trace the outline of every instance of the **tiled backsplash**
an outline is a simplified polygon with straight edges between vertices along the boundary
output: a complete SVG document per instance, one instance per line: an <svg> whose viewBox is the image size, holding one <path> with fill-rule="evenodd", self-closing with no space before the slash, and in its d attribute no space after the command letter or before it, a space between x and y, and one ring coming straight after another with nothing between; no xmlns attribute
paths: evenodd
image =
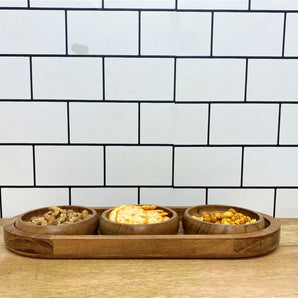
<svg viewBox="0 0 298 298"><path fill-rule="evenodd" d="M114 206L120 204L150 203L168 206L174 205L221 204L241 206L279 217L298 217L298 0L98 0L0 0L0 207L2 217L10 217L25 211L43 206L70 204L90 206Z"/></svg>

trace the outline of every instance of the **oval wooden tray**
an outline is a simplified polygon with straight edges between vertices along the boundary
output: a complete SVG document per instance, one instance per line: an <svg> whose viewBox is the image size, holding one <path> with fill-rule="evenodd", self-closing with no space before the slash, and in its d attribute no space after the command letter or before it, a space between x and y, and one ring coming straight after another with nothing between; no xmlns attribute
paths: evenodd
<svg viewBox="0 0 298 298"><path fill-rule="evenodd" d="M263 214L266 224L263 230L255 232L239 234L213 235L184 235L182 227L176 235L39 235L26 233L19 230L15 226L15 220L8 224L4 228L4 239L7 248L18 254L31 257L42 258L240 258L258 256L268 253L278 247L280 239L280 225L278 221L270 216ZM170 207L178 213L181 222L182 215L187 207ZM99 216L108 208L94 207Z"/></svg>

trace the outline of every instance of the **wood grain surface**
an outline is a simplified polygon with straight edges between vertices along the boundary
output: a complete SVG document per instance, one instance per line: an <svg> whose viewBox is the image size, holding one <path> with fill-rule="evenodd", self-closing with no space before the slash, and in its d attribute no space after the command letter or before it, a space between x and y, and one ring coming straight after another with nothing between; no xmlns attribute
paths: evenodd
<svg viewBox="0 0 298 298"><path fill-rule="evenodd" d="M81 259L65 259L55 260L31 258L21 256L13 253L6 249L3 240L2 228L0 226L0 297L10 298L19 297L75 297L77 293L85 297L154 297L158 298L169 297L210 297L218 294L222 297L298 297L298 219L278 219L282 226L280 246L273 252L260 257L244 259L157 259L125 259L121 260L91 259L87 260ZM0 219L2 225L9 220Z"/></svg>

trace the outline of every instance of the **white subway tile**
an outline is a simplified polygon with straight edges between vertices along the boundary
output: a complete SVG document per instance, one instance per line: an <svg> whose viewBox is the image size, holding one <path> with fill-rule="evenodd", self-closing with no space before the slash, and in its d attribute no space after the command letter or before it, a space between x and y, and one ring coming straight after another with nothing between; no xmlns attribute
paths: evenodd
<svg viewBox="0 0 298 298"><path fill-rule="evenodd" d="M206 193L206 189L194 189L162 188L140 188L140 204L152 204L162 206L192 206L205 204Z"/></svg>
<svg viewBox="0 0 298 298"><path fill-rule="evenodd" d="M65 16L64 11L53 11L45 10L47 11L33 10L0 10L0 28L6 28L0 31L0 54L65 54Z"/></svg>
<svg viewBox="0 0 298 298"><path fill-rule="evenodd" d="M237 9L241 10L242 9L248 9L248 0L178 0L178 9L232 9Z"/></svg>
<svg viewBox="0 0 298 298"><path fill-rule="evenodd" d="M0 7L27 7L28 3L28 1L26 0L0 0Z"/></svg>
<svg viewBox="0 0 298 298"><path fill-rule="evenodd" d="M49 142L58 143L67 143L67 120L66 103L54 103L32 102L0 102L0 142L5 143L45 143Z"/></svg>
<svg viewBox="0 0 298 298"><path fill-rule="evenodd" d="M64 188L57 188L59 189L51 188L2 188L2 216L5 218L9 218L34 209L46 207L54 205L69 205L69 194L68 189Z"/></svg>
<svg viewBox="0 0 298 298"><path fill-rule="evenodd" d="M135 103L120 103L70 103L70 120L71 142L76 143L138 143L138 105Z"/></svg>
<svg viewBox="0 0 298 298"><path fill-rule="evenodd" d="M298 186L298 148L280 147L250 147L244 149L244 159L243 182L243 186Z"/></svg>
<svg viewBox="0 0 298 298"><path fill-rule="evenodd" d="M211 24L211 13L203 12L143 12L141 19L141 54L146 55L210 55Z"/></svg>
<svg viewBox="0 0 298 298"><path fill-rule="evenodd" d="M288 13L287 15L286 22L285 41L285 50L284 52L285 56L298 56L298 42L297 38L298 18L298 13ZM298 0L297 2L297 9L298 7Z"/></svg>
<svg viewBox="0 0 298 298"><path fill-rule="evenodd" d="M246 208L257 212L261 212L273 216L274 196L274 189L208 189L208 204L213 204L226 205Z"/></svg>
<svg viewBox="0 0 298 298"><path fill-rule="evenodd" d="M165 147L152 146L148 147L144 146L139 147L137 146L131 146L127 147L123 146L106 146L106 165L107 185L171 185L172 181L172 147Z"/></svg>
<svg viewBox="0 0 298 298"><path fill-rule="evenodd" d="M256 10L297 10L298 8L298 1L296 0L251 0L251 9Z"/></svg>
<svg viewBox="0 0 298 298"><path fill-rule="evenodd" d="M104 7L107 8L132 8L151 9L174 9L175 7L175 0L104 0Z"/></svg>
<svg viewBox="0 0 298 298"><path fill-rule="evenodd" d="M298 124L298 105L294 104L284 104L281 106L281 110L280 131L280 144L298 144L298 128L297 130Z"/></svg>
<svg viewBox="0 0 298 298"><path fill-rule="evenodd" d="M64 8L101 8L103 3L99 0L30 0L30 7L51 7L56 8L60 7Z"/></svg>
<svg viewBox="0 0 298 298"><path fill-rule="evenodd" d="M177 66L176 101L183 101L244 101L245 70L245 59L177 59Z"/></svg>
<svg viewBox="0 0 298 298"><path fill-rule="evenodd" d="M11 185L33 185L33 155L31 146L0 146L0 186Z"/></svg>
<svg viewBox="0 0 298 298"><path fill-rule="evenodd" d="M29 58L25 57L0 57L0 99L28 99L31 97L30 90L30 73Z"/></svg>
<svg viewBox="0 0 298 298"><path fill-rule="evenodd" d="M35 152L36 162L36 181L37 185L103 185L103 148L99 146L90 146L92 147L84 146L36 146Z"/></svg>
<svg viewBox="0 0 298 298"><path fill-rule="evenodd" d="M161 103L143 103L141 106L141 143L181 144L207 144L208 111L208 105L204 104L183 104Z"/></svg>
<svg viewBox="0 0 298 298"><path fill-rule="evenodd" d="M248 67L248 77L247 96L247 100L256 101L297 101L298 87L297 81L298 77L298 60L294 59L267 59L265 60L261 59L253 60L249 60Z"/></svg>
<svg viewBox="0 0 298 298"><path fill-rule="evenodd" d="M297 218L298 210L298 190L296 189L277 189L276 202L276 209L275 216L278 218Z"/></svg>
<svg viewBox="0 0 298 298"><path fill-rule="evenodd" d="M282 52L283 25L284 19L284 14L280 13L224 13L220 12L214 14L213 52L214 55L225 56L232 56L281 56Z"/></svg>
<svg viewBox="0 0 298 298"><path fill-rule="evenodd" d="M110 188L73 188L71 191L71 199L73 205L79 205L93 207L112 207L125 204L137 204L138 200L138 193L137 188Z"/></svg>
<svg viewBox="0 0 298 298"><path fill-rule="evenodd" d="M74 54L123 55L134 55L138 53L138 12L132 11L69 11L67 20L68 26L68 35L69 53Z"/></svg>
<svg viewBox="0 0 298 298"><path fill-rule="evenodd" d="M213 104L211 107L210 136L210 144L277 144L278 118L279 108L277 104Z"/></svg>
<svg viewBox="0 0 298 298"><path fill-rule="evenodd" d="M168 58L105 58L105 94L107 100L173 100L174 72L174 59Z"/></svg>
<svg viewBox="0 0 298 298"><path fill-rule="evenodd" d="M97 100L102 100L102 58L58 57L37 57L32 59L33 69L33 93L34 99L69 99L78 100L82 99Z"/></svg>
<svg viewBox="0 0 298 298"><path fill-rule="evenodd" d="M176 147L175 152L174 185L177 186L240 186L241 158L241 148L223 147Z"/></svg>

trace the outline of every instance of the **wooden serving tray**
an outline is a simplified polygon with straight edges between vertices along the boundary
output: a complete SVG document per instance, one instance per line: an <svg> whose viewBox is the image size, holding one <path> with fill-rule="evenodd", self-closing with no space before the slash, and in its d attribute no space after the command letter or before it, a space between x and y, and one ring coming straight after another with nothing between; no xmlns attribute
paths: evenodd
<svg viewBox="0 0 298 298"><path fill-rule="evenodd" d="M127 235L123 236L119 235L45 235L31 234L20 231L15 226L15 219L4 227L4 239L7 248L18 254L31 257L42 258L97 258L101 259L106 258L210 258L242 258L262 255L270 252L278 247L280 239L280 225L278 221L270 216L263 214L266 222L265 229L255 232L239 234L211 235L185 235L181 224L178 234L172 235ZM176 211L180 219L180 224L184 212L187 207L169 207ZM97 207L95 209L100 217L102 212L109 208Z"/></svg>

